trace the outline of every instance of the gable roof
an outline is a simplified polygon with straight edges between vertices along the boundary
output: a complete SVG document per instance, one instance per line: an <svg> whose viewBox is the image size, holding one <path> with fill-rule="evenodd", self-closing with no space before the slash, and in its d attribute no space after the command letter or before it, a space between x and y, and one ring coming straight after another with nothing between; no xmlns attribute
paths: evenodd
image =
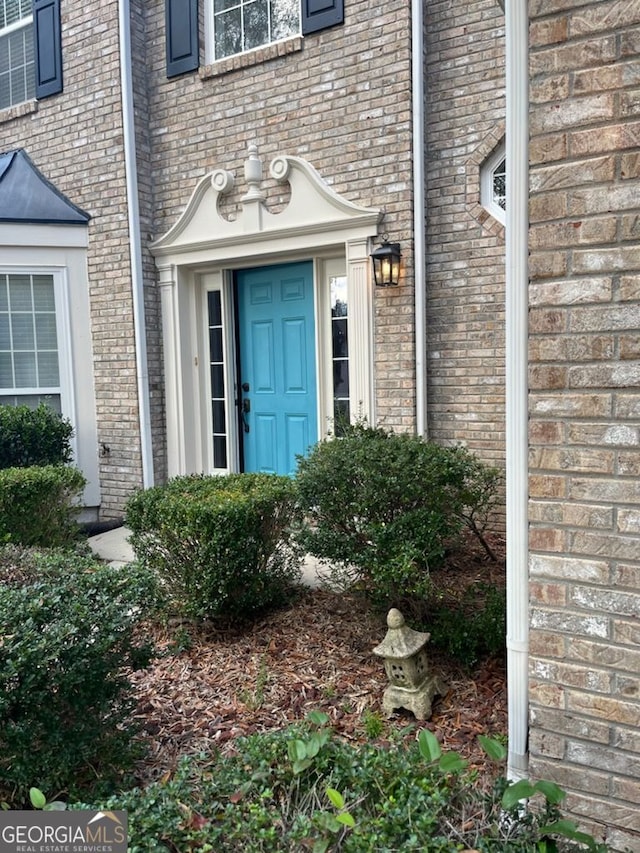
<svg viewBox="0 0 640 853"><path fill-rule="evenodd" d="M0 153L0 222L21 222L27 224L51 224L86 225L91 217L70 201L49 182L36 167L22 148L4 153Z"/></svg>

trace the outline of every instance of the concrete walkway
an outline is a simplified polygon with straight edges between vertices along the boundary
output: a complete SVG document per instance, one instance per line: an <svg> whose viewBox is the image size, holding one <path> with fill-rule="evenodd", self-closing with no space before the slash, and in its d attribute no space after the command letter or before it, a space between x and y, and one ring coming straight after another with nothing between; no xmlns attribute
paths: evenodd
<svg viewBox="0 0 640 853"><path fill-rule="evenodd" d="M135 557L133 550L128 540L131 531L125 527L120 527L89 537L89 544L93 551L98 557L115 566L123 566L133 561ZM310 587L318 587L326 570L315 557L307 555L303 568L302 583Z"/></svg>

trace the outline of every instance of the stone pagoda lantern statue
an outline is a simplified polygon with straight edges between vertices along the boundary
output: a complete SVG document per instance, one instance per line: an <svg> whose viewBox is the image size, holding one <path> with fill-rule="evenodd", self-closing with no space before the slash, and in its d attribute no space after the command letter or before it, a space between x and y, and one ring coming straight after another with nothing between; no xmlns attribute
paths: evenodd
<svg viewBox="0 0 640 853"><path fill-rule="evenodd" d="M387 618L388 631L382 643L373 649L373 653L384 659L385 670L390 683L383 695L383 710L387 716L391 716L396 709L403 708L412 712L417 720L426 720L431 716L433 699L437 695L444 695L446 688L444 683L438 676L430 674L425 646L430 638L430 634L417 632L406 626L404 618L400 611L394 608L389 611Z"/></svg>

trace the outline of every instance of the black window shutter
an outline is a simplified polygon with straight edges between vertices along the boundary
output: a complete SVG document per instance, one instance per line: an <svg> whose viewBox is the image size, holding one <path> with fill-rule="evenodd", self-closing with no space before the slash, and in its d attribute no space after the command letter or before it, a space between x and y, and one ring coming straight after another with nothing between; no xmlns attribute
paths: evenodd
<svg viewBox="0 0 640 853"><path fill-rule="evenodd" d="M166 56L167 67L166 72L168 78L198 69L199 63L198 14L198 0L165 0Z"/></svg>
<svg viewBox="0 0 640 853"><path fill-rule="evenodd" d="M342 24L344 20L344 0L301 0L302 4L302 33L306 35L338 24Z"/></svg>
<svg viewBox="0 0 640 853"><path fill-rule="evenodd" d="M63 88L60 11L60 0L34 0L33 5L34 37L34 44L36 79L36 86L35 90L36 98L41 99L61 92Z"/></svg>

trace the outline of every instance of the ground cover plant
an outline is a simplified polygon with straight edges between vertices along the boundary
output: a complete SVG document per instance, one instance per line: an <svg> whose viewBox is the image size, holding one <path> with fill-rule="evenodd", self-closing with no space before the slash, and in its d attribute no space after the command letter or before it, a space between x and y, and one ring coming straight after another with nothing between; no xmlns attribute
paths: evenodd
<svg viewBox="0 0 640 853"><path fill-rule="evenodd" d="M252 617L260 611L285 601L292 585L300 576L301 555L289 531L297 513L294 485L290 478L263 474L233 474L226 477L206 476L175 477L169 484L137 493L129 501L126 508L126 522L132 532L131 543L138 558L144 565L156 571L172 597L176 610L189 617L238 619Z"/></svg>
<svg viewBox="0 0 640 853"><path fill-rule="evenodd" d="M334 738L325 714L313 711L305 722L277 732L237 740L233 754L216 753L183 762L169 779L92 804L101 809L127 809L129 825L129 850L133 853L198 850L220 853L304 853L409 851L447 853L471 848L484 853L521 853L605 849L560 816L563 792L551 783L507 785L501 778L488 791L478 788L463 759L455 753L444 753L434 735L425 728L408 746L397 743L352 745ZM496 758L503 759L506 751L496 740L484 739L485 748ZM522 812L520 802L521 795L540 798L538 810Z"/></svg>
<svg viewBox="0 0 640 853"><path fill-rule="evenodd" d="M23 549L4 545L0 550L0 751L0 798L15 804L26 803L29 787L37 782L49 792L86 790L99 776L103 781L118 774L135 757L131 712L134 702L128 673L149 663L152 647L139 633L141 623L159 602L156 579L149 571L135 565L122 572L70 551Z"/></svg>

